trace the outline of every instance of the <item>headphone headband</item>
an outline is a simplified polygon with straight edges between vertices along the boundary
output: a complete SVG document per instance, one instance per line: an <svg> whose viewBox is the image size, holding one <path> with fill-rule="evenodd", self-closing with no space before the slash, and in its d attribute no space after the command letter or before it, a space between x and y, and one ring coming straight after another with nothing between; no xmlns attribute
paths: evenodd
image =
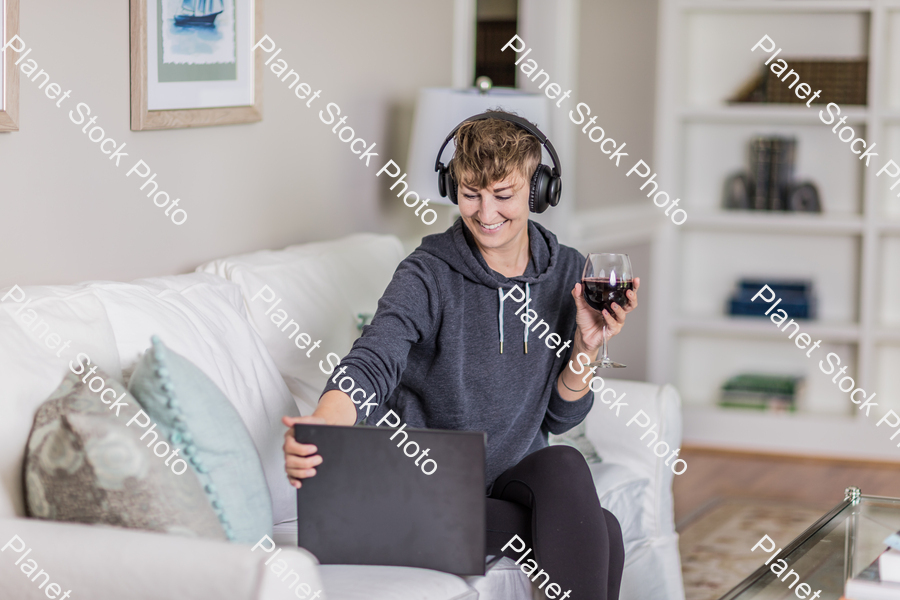
<svg viewBox="0 0 900 600"><path fill-rule="evenodd" d="M454 137L459 128L466 123L476 121L490 119L498 119L513 123L524 129L536 137L547 150L550 155L554 166L552 175L556 177L561 177L560 162L557 154L552 144L546 136L535 126L521 117L504 112L498 111L487 111L471 117L470 117L461 122L452 130L443 143L438 153L435 164L435 171L440 171L442 166L441 157L445 148Z"/></svg>

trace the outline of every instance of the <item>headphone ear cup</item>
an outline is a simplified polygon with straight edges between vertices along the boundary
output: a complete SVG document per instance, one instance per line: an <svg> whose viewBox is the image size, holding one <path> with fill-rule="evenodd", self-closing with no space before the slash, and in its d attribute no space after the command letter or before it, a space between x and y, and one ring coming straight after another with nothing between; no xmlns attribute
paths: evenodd
<svg viewBox="0 0 900 600"><path fill-rule="evenodd" d="M446 169L444 173L444 188L449 195L449 198L453 204L458 204L458 197L457 199L458 187L456 181L448 169Z"/></svg>
<svg viewBox="0 0 900 600"><path fill-rule="evenodd" d="M445 175L446 173L446 167L441 163L439 163L437 178L438 176L438 183L439 193L441 197L447 197L447 191Z"/></svg>
<svg viewBox="0 0 900 600"><path fill-rule="evenodd" d="M558 176L551 176L551 180L548 187L548 201L551 206L555 206L559 203L561 195L561 178Z"/></svg>
<svg viewBox="0 0 900 600"><path fill-rule="evenodd" d="M529 206L531 212L538 213L542 213L548 208L550 199L548 194L551 180L555 179L552 175L550 168L541 163L536 169L532 177L530 189Z"/></svg>
<svg viewBox="0 0 900 600"><path fill-rule="evenodd" d="M458 204L457 197L457 185L455 180L451 174L449 168L443 165L443 163L439 163L438 176L438 185L440 196L450 199L454 204Z"/></svg>

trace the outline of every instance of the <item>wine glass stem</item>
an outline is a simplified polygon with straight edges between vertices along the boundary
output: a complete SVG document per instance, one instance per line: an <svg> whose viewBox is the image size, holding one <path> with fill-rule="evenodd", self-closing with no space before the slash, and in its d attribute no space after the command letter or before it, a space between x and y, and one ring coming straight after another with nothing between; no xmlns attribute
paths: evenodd
<svg viewBox="0 0 900 600"><path fill-rule="evenodd" d="M608 361L607 348L607 329L604 323L602 334L602 343L601 354L602 352L601 360L604 362Z"/></svg>

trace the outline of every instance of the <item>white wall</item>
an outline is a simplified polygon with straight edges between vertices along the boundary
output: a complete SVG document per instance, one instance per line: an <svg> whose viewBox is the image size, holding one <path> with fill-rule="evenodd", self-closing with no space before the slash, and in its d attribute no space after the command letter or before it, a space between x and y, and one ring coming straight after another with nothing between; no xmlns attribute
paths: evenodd
<svg viewBox="0 0 900 600"><path fill-rule="evenodd" d="M566 119L575 139L576 167L575 171L576 215L581 215L578 225L586 222L597 231L581 231L582 252L613 252L629 254L636 274L642 278L639 308L628 317L626 328L610 344L610 356L629 366L613 375L625 379L646 380L648 373L650 292L654 285L654 278L650 271L651 246L647 239L647 229L655 216L653 204L640 192L636 177L627 178L625 174L639 158L653 166L657 22L658 0L581 0L578 41L577 102L587 103L608 137L627 144L623 151L628 153L618 168L582 131L583 126L572 123L566 110Z"/></svg>
<svg viewBox="0 0 900 600"><path fill-rule="evenodd" d="M522 0L519 4L518 34L533 51L531 59L536 60L564 90L572 89L572 96L577 98L578 54L579 0ZM577 160L576 131L567 116L567 110L555 106L554 102L548 100L549 126L548 135L560 159L563 185L559 204L539 215L532 218L555 232L562 244L577 245L577 240L570 235L575 219L576 202ZM542 77L539 82L530 80L520 70L517 75L518 88L533 93L544 93L546 83ZM550 164L546 151L544 160Z"/></svg>
<svg viewBox="0 0 900 600"><path fill-rule="evenodd" d="M30 80L22 79L20 131L0 136L0 287L16 284L70 283L90 279L125 279L189 271L205 260L235 253L333 237L361 230L391 232L406 238L439 231L448 224L444 208L437 223L428 229L398 199L385 195L385 175L376 180L375 172L389 157L404 166L416 89L424 86L451 85L452 3L403 0L316 2L309 0L265 0L265 31L283 48L282 57L315 89L322 89L319 108L336 101L360 136L376 143L379 163L366 168L309 109L269 71L264 78L263 122L254 124L152 132L130 132L129 15L127 1L89 0L62 2L30 0L21 3L21 36L33 50L30 56L73 96L59 109ZM138 189L140 181L124 174L139 157L155 169L161 188L179 197L190 218L183 226L175 226ZM109 136L127 145L128 156L117 169L67 116L78 101L88 103Z"/></svg>
<svg viewBox="0 0 900 600"><path fill-rule="evenodd" d="M577 209L586 210L621 204L651 202L639 190L635 175L627 179L625 174L639 158L653 166L653 153L657 20L658 0L582 0L580 10L578 101L589 104L592 115L598 115L597 125L602 126L606 134L620 143L625 142L628 157L621 159L619 168L581 130L583 126L572 125L577 131Z"/></svg>
<svg viewBox="0 0 900 600"><path fill-rule="evenodd" d="M21 84L21 131L0 136L0 286L76 282L91 279L123 280L189 271L203 261L231 254L339 236L356 231L390 232L405 238L410 251L419 236L441 230L450 223L450 209L437 207L440 219L427 228L396 198L386 193L387 182L375 178L376 164L368 169L269 71L264 78L264 120L255 124L154 132L130 132L128 2L85 1L50 5L46 0L22 2L21 34L41 68L73 95L66 110L59 109L26 79ZM308 0L265 0L265 30L283 49L281 56L316 89L322 89L321 101L338 103L360 135L376 143L380 159L392 158L404 166L417 88L451 85L453 3L406 0L315 2ZM652 157L656 0L581 0L577 64L577 100L586 102L627 142L632 156ZM112 138L126 143L130 161L141 158L154 168L162 188L181 198L190 220L177 228L138 189L140 182L124 175L133 162L116 169L68 118L68 108L81 101L88 103ZM577 137L573 203L553 209L567 222L577 217L572 204L580 211L644 201L631 182L570 124ZM642 290L643 305L612 344L613 356L633 367L616 376L645 377L647 294ZM610 248L580 248L587 251L629 251L649 287L647 245L620 244ZM554 230L563 233L565 223L555 223Z"/></svg>

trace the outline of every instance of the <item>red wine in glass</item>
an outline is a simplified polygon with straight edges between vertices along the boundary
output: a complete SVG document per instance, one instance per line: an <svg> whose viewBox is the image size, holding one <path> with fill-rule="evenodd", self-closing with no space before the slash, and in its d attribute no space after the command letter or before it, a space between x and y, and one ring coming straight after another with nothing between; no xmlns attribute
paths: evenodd
<svg viewBox="0 0 900 600"><path fill-rule="evenodd" d="M625 254L593 253L587 257L582 276L583 297L591 308L598 311L606 310L613 316L612 303L624 308L630 302L625 293L633 288L633 273L629 257ZM607 352L608 348L605 321L603 329L602 351L599 360L589 365L605 368L626 366L608 359Z"/></svg>
<svg viewBox="0 0 900 600"><path fill-rule="evenodd" d="M626 295L626 291L634 289L632 280L613 279L611 284L610 278L586 278L581 281L584 287L584 297L587 303L594 309L599 311L606 310L611 313L614 312L611 305L614 303L623 307L627 305L629 301Z"/></svg>

